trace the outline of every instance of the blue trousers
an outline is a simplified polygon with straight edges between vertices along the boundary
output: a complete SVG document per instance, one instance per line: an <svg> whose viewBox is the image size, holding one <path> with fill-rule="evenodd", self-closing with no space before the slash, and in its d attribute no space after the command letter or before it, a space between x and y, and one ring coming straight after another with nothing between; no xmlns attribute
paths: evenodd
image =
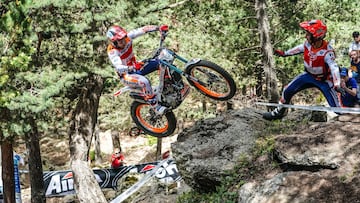
<svg viewBox="0 0 360 203"><path fill-rule="evenodd" d="M143 68L140 70L135 71L134 73L142 75L146 75L155 71L158 69L159 61L160 60L155 59L151 59L147 61L146 61Z"/></svg>
<svg viewBox="0 0 360 203"><path fill-rule="evenodd" d="M317 80L310 74L306 72L303 73L295 77L284 89L282 93L282 95L281 102L285 104L289 104L292 97L298 92L305 89L314 87L320 90L325 97L330 107L340 107L340 97L338 93L334 90L332 82L328 80L322 81Z"/></svg>
<svg viewBox="0 0 360 203"><path fill-rule="evenodd" d="M150 81L144 76L146 75L157 70L158 69L159 61L155 59L151 59L151 60L146 61L142 69L126 74L125 74L121 77L121 81L126 85L131 87L135 89L139 89L144 94L143 96L147 98L152 98L154 95L151 85Z"/></svg>

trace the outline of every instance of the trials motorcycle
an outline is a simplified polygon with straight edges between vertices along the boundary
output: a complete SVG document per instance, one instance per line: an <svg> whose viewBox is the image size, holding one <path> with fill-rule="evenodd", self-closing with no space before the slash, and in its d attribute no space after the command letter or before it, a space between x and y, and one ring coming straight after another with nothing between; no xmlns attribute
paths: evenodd
<svg viewBox="0 0 360 203"><path fill-rule="evenodd" d="M161 105L168 108L164 114L160 115L156 114L150 104L145 101L143 95L139 90L126 86L117 91L113 96L117 96L125 92L130 91L130 95L134 100L131 105L130 111L132 119L138 128L147 134L157 137L165 137L170 135L176 130L177 120L172 110L176 109L184 100L190 92L190 85L204 95L215 100L224 101L231 99L235 95L236 87L234 80L228 72L216 64L212 62L200 59L195 59L187 60L164 46L164 41L168 33L168 28L160 31L160 43L158 48L152 58L158 59L160 63L159 68L159 85L152 88L156 94L157 100ZM186 65L181 70L178 66L174 65L174 60L178 60ZM188 84L184 83L183 78L186 78Z"/></svg>

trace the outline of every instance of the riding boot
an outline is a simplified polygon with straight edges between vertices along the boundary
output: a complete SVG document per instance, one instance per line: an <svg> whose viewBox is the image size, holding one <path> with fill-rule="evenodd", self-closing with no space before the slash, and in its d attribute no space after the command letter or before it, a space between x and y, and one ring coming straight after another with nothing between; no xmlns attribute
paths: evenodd
<svg viewBox="0 0 360 203"><path fill-rule="evenodd" d="M168 108L164 106L163 106L157 102L157 99L155 95L153 98L147 100L148 103L150 104L154 111L157 115L161 115L165 113L165 112Z"/></svg>
<svg viewBox="0 0 360 203"><path fill-rule="evenodd" d="M286 108L279 106L277 107L272 111L270 112L263 113L263 118L267 120L275 120L280 119L284 117L286 113Z"/></svg>

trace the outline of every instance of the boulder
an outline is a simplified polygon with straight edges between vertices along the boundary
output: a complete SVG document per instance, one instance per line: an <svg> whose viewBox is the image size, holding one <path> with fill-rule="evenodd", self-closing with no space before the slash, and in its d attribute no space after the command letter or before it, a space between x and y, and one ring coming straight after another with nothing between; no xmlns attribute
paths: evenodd
<svg viewBox="0 0 360 203"><path fill-rule="evenodd" d="M171 144L173 155L180 173L187 184L194 189L203 192L208 192L215 191L216 187L220 185L221 178L225 175L227 171L232 170L238 161L244 154L248 154L255 145L255 141L260 131L256 129L262 129L266 121L262 119L261 112L251 109L246 108L239 111L231 111L226 114L211 119L201 120L195 123L193 127L186 129L178 135L177 142Z"/></svg>
<svg viewBox="0 0 360 203"><path fill-rule="evenodd" d="M360 155L360 125L358 115L344 115L322 122L305 112L291 111L282 121L267 121L263 119L260 110L245 108L231 111L215 118L198 121L195 125L179 134L176 142L172 144L173 156L177 163L178 170L186 183L193 189L199 192L210 192L215 191L223 177L239 163L240 158L245 156L253 159L251 166L251 175L246 176L245 182L238 191L239 198L238 202L254 203L271 202L360 202ZM253 150L257 139L271 134L275 142L272 151L265 156L254 157ZM263 130L281 128L270 133Z"/></svg>

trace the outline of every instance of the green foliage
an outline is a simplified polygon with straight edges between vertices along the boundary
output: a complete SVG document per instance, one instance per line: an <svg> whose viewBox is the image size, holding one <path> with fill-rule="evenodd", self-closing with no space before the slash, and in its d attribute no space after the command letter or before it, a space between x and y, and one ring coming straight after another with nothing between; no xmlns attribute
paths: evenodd
<svg viewBox="0 0 360 203"><path fill-rule="evenodd" d="M157 140L159 139L153 136L147 136L148 144L149 146L153 146L153 145L157 144Z"/></svg>
<svg viewBox="0 0 360 203"><path fill-rule="evenodd" d="M166 44L186 59L201 58L215 62L230 72L241 89L256 85L255 62L263 57L259 46L258 25L254 8L255 1L233 0L205 1L177 1L131 0L127 1L91 0L19 0L13 1L3 0L0 5L0 58L0 91L1 129L6 137L22 134L30 130L28 117L38 118L40 130L50 129L54 133L61 133L59 129L68 127L69 118L75 102L89 75L96 74L106 78L105 87L101 98L98 118L101 125L106 129L114 128L124 130L133 125L129 112L131 100L127 95L114 98L112 93L119 88L119 79L115 76L106 54L106 41L105 32L110 25L118 24L129 30L148 24L167 24L171 27ZM288 49L304 42L304 33L298 26L299 22L315 18L323 19L328 25L327 38L336 49L337 60L340 65L348 66L347 47L352 40L351 33L360 27L357 14L360 10L359 1L321 0L307 1L303 0L291 1L266 1L270 24L270 34L274 48ZM225 177L215 193L211 194L188 193L181 197L178 202L236 202L237 196L236 191L257 169L247 157L241 157L237 167ZM193 90L189 97L177 110L177 116L187 121L216 116L216 105ZM274 143L271 133L286 133L294 126L298 124L285 121L279 122L275 121L267 126L267 135L258 140L254 153L258 156L271 153ZM276 58L276 71L282 85L286 84L295 76L304 70L301 56L284 58ZM134 40L134 50L138 59L149 57L158 44L158 33L152 33ZM157 139L149 136L149 145L155 144ZM155 74L148 77L154 82L158 80ZM207 111L203 112L203 103L207 103ZM325 99L320 96L316 100L321 102Z"/></svg>
<svg viewBox="0 0 360 203"><path fill-rule="evenodd" d="M126 95L113 99L112 94L118 87L119 80L113 76L113 71L105 52L106 40L104 35L107 27L113 24L118 24L129 30L148 24L169 24L170 30L166 44L186 58L204 58L218 63L232 74L240 88L256 85L255 63L261 56L257 31L258 26L256 21L253 1L234 1L230 0L216 1L188 1L170 8L165 6L175 5L175 2L169 1L158 2L154 1L128 1L124 2L102 1L72 1L67 3L53 0L53 1L41 1L33 6L33 18L36 23L36 31L42 33L46 38L42 43L41 55L44 68L55 66L63 70L67 70L67 74L72 74L79 71L92 72L108 78L100 104L99 115L100 123L107 128L115 127L125 131L132 123L129 114L129 104L132 100ZM304 42L303 32L298 28L298 23L309 18L317 17L313 8L318 7L319 2L309 3L302 1L293 2L273 1L268 4L268 12L271 22L271 34L275 48L287 49ZM203 113L201 104L203 97L193 91L185 102L179 107L178 116L185 119L195 119L214 116L213 109ZM276 58L278 78L282 84L286 84L294 77L304 70L301 56L283 58ZM154 32L141 37L134 40L134 50L138 59L149 57L158 44L158 33ZM350 21L332 22L333 18L327 19L329 30L328 38L335 36L336 48L338 43L338 36L345 36L340 32L334 31L334 26L345 27L357 25ZM79 78L71 85L75 87L81 87L83 79ZM149 76L154 85L157 80L156 73ZM325 3L327 7L332 7L337 4ZM69 92L74 91L74 88L64 88ZM94 45L98 45L101 49L94 49ZM347 30L349 36L352 30ZM82 54L85 49L87 55ZM345 3L341 4L345 9ZM89 8L84 11L83 7ZM327 11L326 7L322 10Z"/></svg>
<svg viewBox="0 0 360 203"><path fill-rule="evenodd" d="M192 53L191 57L198 56L208 59L217 63L233 74L236 80L241 82L243 78L251 75L252 72L253 62L249 62L249 54L258 46L255 33L246 31L256 27L255 17L252 3L245 1L234 1L229 0L225 1L208 1L199 3L194 1L188 2L182 6L176 8L177 15L177 19L181 19L178 24L182 32L179 36L179 41L183 42L180 48L184 49L186 53ZM191 35L187 33L198 33L198 35ZM248 47L251 51L246 51ZM257 61L252 59L252 61Z"/></svg>
<svg viewBox="0 0 360 203"><path fill-rule="evenodd" d="M11 122L15 122L19 129L23 125L14 121L18 118L24 118L29 115L35 115L49 123L43 123L39 126L65 126L66 122L63 118L68 116L89 74L96 74L106 78L105 89L100 101L99 120L104 128L114 128L126 130L132 123L129 113L131 99L126 95L114 99L112 94L118 87L119 80L114 75L113 70L107 58L105 32L110 25L118 24L129 30L148 24L167 24L171 27L166 44L186 59L203 58L219 64L232 74L239 88L244 89L257 84L257 77L254 63L262 57L259 45L258 26L254 7L255 1L233 0L209 1L152 1L64 0L42 0L32 1L28 0L6 1L1 4L0 39L1 56L0 83L0 106L8 108L14 113ZM331 41L336 50L338 64L346 66L350 63L347 54L348 45L352 40L351 33L359 28L360 24L355 14L359 12L360 8L358 1L318 0L309 2L304 0L292 1L267 1L267 12L269 16L273 48L288 49L304 42L304 33L298 26L299 22L315 18L323 19L328 25L327 39ZM177 115L185 120L190 120L216 116L214 105L194 90L189 97L178 109ZM302 56L283 58L276 57L276 71L281 84L284 85L303 70ZM138 59L149 57L158 44L158 33L154 32L134 40L134 50ZM157 76L154 74L149 76L154 85L157 80ZM202 106L203 102L210 104L204 113Z"/></svg>
<svg viewBox="0 0 360 203"><path fill-rule="evenodd" d="M287 120L284 121L276 120L266 125L266 129L267 130L263 131L267 133L263 136L275 135L273 134L285 134L290 132L298 123Z"/></svg>
<svg viewBox="0 0 360 203"><path fill-rule="evenodd" d="M6 116L2 116L0 122L4 136L8 137L28 131L30 128L26 121L27 116L17 108L20 103L16 103L15 100L24 93L24 82L16 80L19 74L26 73L32 68L32 55L36 50L32 47L31 28L31 20L27 15L27 7L32 1L21 0L23 1L7 1L1 4L1 9L0 28L2 31L0 34L0 47L1 51L0 70L0 115L9 114ZM25 97L30 98L31 96L28 93ZM31 98L31 102L35 101Z"/></svg>
<svg viewBox="0 0 360 203"><path fill-rule="evenodd" d="M4 2L4 5L2 9L2 14L0 20L0 28L2 31L0 35L1 42L0 45L1 53L0 68L0 107L6 107L11 99L20 93L12 86L15 85L12 80L13 80L17 73L28 70L31 59L31 54L35 51L31 46L31 41L27 37L29 36L30 24L31 20L26 15L26 5L30 1L16 1Z"/></svg>
<svg viewBox="0 0 360 203"><path fill-rule="evenodd" d="M95 151L94 150L90 150L89 153L89 160L91 161L95 161Z"/></svg>
<svg viewBox="0 0 360 203"><path fill-rule="evenodd" d="M257 156L259 156L267 154L271 154L273 152L275 145L275 140L273 136L267 136L265 137L261 137L256 140L255 145L254 154Z"/></svg>

